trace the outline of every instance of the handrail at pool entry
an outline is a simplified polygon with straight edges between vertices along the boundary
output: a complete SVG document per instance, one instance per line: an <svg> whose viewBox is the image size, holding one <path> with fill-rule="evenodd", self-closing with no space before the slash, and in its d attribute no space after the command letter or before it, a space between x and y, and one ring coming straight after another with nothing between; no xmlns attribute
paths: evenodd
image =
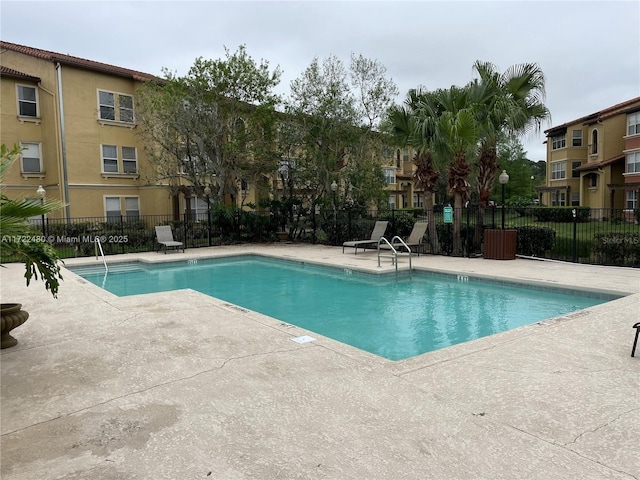
<svg viewBox="0 0 640 480"><path fill-rule="evenodd" d="M378 241L377 245L378 263L378 267L381 267L380 258L381 256L388 257L392 258L392 263L394 263L396 268L396 274L398 269L397 260L397 252L396 250L387 239L383 235ZM391 254L380 254L380 247L381 243L385 243L390 248L393 253Z"/></svg>
<svg viewBox="0 0 640 480"><path fill-rule="evenodd" d="M412 252L410 248L401 237L395 235L392 239L391 243L394 244L396 243L396 240L402 245L405 247L409 255L409 266L411 270L412 268L412 261L411 263Z"/></svg>
<svg viewBox="0 0 640 480"><path fill-rule="evenodd" d="M96 260L99 258L98 253L98 249L99 249L103 262L105 269L106 272L108 272L108 268L103 250L101 243L100 237L96 236L94 241L95 247Z"/></svg>

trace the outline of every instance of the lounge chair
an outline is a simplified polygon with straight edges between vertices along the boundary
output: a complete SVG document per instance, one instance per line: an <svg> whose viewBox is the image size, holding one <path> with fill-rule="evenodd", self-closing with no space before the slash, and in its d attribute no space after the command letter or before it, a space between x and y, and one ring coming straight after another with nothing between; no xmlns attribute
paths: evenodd
<svg viewBox="0 0 640 480"><path fill-rule="evenodd" d="M176 241L174 240L171 228L168 224L163 226L155 226L156 235L156 239L158 244L158 252L163 246L165 255L168 248L174 248L176 249L181 248L184 253L184 246L182 242Z"/></svg>
<svg viewBox="0 0 640 480"><path fill-rule="evenodd" d="M379 240L384 234L388 225L388 221L376 221L374 228L371 235L369 239L367 240L348 241L343 243L343 254L345 247L354 247L356 255L358 248L366 249L367 247L376 248Z"/></svg>
<svg viewBox="0 0 640 480"><path fill-rule="evenodd" d="M416 222L408 238L404 241L407 246L413 251L411 252L424 253L422 251L424 246L423 241L424 236L426 232L428 224L427 222ZM396 240L392 242L392 244L396 250L402 249L405 247Z"/></svg>

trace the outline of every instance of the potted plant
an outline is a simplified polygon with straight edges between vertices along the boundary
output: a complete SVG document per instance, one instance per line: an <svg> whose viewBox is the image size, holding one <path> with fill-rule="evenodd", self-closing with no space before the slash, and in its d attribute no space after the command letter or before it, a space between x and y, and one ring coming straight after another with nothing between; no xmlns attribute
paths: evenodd
<svg viewBox="0 0 640 480"><path fill-rule="evenodd" d="M61 272L61 261L55 249L39 234L33 232L29 221L30 217L39 216L60 208L60 202L48 200L38 201L31 199L10 199L0 189L0 258L2 262L20 262L25 264L25 276L27 287L33 279L41 278L47 290L56 298L58 293L59 283L62 279ZM10 335L10 331L25 322L30 314L21 309L22 305L18 303L1 303L0 307L1 319L1 348L7 348L16 344L17 340ZM15 146L10 150L3 144L0 148L1 163L0 168L0 179L4 179L4 174L19 157L22 148Z"/></svg>

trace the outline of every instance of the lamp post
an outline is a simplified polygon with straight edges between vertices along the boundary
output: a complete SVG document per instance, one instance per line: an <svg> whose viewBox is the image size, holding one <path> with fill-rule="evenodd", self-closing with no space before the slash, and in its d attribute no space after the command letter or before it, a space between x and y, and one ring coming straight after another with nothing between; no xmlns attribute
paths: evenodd
<svg viewBox="0 0 640 480"><path fill-rule="evenodd" d="M208 241L208 245L210 248L211 244L211 217L210 200L211 188L207 185L204 189L204 194L206 195L207 209L207 221Z"/></svg>
<svg viewBox="0 0 640 480"><path fill-rule="evenodd" d="M507 170L503 170L501 174L499 176L499 183L501 184L502 190L502 230L506 229L505 228L505 187L509 180L509 176L506 171Z"/></svg>
<svg viewBox="0 0 640 480"><path fill-rule="evenodd" d="M44 200L46 193L46 191L42 185L39 185L39 186L36 192L40 198L41 207L42 206L44 205ZM42 231L43 237L46 237L45 220L45 216L42 212L41 217Z"/></svg>
<svg viewBox="0 0 640 480"><path fill-rule="evenodd" d="M332 204L333 202L334 224L334 245L336 244L337 240L337 222L336 201L336 194L338 187L338 185L334 179L330 187L333 194L333 199Z"/></svg>

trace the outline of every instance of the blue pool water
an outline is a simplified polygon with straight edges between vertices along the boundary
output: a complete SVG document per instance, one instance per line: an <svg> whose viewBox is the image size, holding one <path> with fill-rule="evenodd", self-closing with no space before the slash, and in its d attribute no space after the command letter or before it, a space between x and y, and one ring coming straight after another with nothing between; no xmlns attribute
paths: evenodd
<svg viewBox="0 0 640 480"><path fill-rule="evenodd" d="M403 359L589 307L617 297L594 295L534 289L470 278L424 273L384 276L364 274L345 269L335 269L252 256L154 265L140 263L111 266L108 275L102 269L82 267L71 269L78 275L116 295L123 296L189 288L234 304L250 309L392 360Z"/></svg>

